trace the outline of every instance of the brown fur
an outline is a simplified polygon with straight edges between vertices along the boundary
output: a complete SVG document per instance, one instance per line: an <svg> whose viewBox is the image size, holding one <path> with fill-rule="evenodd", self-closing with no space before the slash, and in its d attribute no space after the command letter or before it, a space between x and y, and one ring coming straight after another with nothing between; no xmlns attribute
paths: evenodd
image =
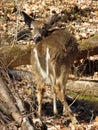
<svg viewBox="0 0 98 130"><path fill-rule="evenodd" d="M40 117L42 114L42 101L45 89L45 85L48 80L50 81L53 93L53 110L55 115L58 114L57 108L56 105L56 98L58 98L61 102L63 105L63 113L69 115L73 123L76 123L77 121L75 117L73 116L72 112L69 107L65 98L66 94L66 84L71 67L78 53L78 45L75 38L66 30L64 29L55 30L45 37L42 35L43 30L42 28L37 26L36 21L28 16L27 14L23 12L24 19L29 28L32 28L31 33L32 33L32 37L36 43L37 44L35 48L32 49L31 55L31 59L32 71L34 74L36 79L38 94L37 93L38 105L38 113ZM45 26L41 26L44 27L44 31L46 30Z"/></svg>
<svg viewBox="0 0 98 130"><path fill-rule="evenodd" d="M37 50L38 56L41 66L44 69L42 70L46 70L46 63L45 59L46 53L46 48L49 48L49 52L50 56L48 67L49 65L49 74L48 79L49 77L52 82L51 75L53 76L52 88L53 86L54 99L55 101L55 96L61 101L64 107L64 114L68 114L71 118L73 114L72 113L68 106L67 102L65 101L66 85L67 80L68 76L68 75L70 71L71 66L74 60L75 59L78 52L77 44L75 39L69 32L64 29L65 30L58 30L54 32L49 36L45 38L39 42L36 44L38 44L36 48ZM34 56L34 51L32 50L31 62L33 71L34 75L35 74L37 82L37 86L38 94L37 96L38 100L38 105L39 105L38 109L38 113L41 117L42 112L41 111L42 100L44 92L43 90L44 88L44 84L45 78L44 80L42 76L40 73L36 64L36 60ZM57 114L57 110L54 110L54 114Z"/></svg>

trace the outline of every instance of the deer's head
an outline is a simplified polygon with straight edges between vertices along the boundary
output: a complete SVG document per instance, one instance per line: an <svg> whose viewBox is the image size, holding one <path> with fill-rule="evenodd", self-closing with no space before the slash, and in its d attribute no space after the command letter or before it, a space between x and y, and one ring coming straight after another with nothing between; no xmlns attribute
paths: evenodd
<svg viewBox="0 0 98 130"><path fill-rule="evenodd" d="M38 24L42 24L40 22L36 21L34 21L36 20L24 12L21 13L23 14L25 23L28 27L31 32L32 36L32 39L36 42L40 41L42 38L43 33L42 35L43 32L42 32L44 28L41 28L41 25Z"/></svg>
<svg viewBox="0 0 98 130"><path fill-rule="evenodd" d="M46 21L48 22L44 22L40 20L34 20L36 19L30 16L24 12L21 13L23 14L25 23L28 27L31 32L32 36L32 40L33 38L34 42L38 42L39 41L44 37L48 36L49 34L57 29L59 28L52 28L52 25L60 19L60 16L57 14L56 14L49 18L50 19Z"/></svg>

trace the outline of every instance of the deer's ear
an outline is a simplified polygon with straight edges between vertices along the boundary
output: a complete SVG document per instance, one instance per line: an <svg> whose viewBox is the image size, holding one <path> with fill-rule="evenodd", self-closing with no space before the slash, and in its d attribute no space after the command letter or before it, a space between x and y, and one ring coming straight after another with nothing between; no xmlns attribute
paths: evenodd
<svg viewBox="0 0 98 130"><path fill-rule="evenodd" d="M23 16L24 18L24 22L30 27L32 21L34 21L34 19L24 12L22 11Z"/></svg>

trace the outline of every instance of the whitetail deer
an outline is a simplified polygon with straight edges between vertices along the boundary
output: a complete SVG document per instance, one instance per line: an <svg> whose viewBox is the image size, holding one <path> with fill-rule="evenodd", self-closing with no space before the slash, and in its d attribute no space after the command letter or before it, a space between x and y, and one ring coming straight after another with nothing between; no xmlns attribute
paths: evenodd
<svg viewBox="0 0 98 130"><path fill-rule="evenodd" d="M25 18L25 22L28 24L29 28L34 29L30 31L33 31L33 39L37 42L36 47L32 50L31 55L31 62L32 68L36 78L38 94L37 93L38 105L38 113L40 117L42 113L42 100L44 93L45 85L45 81L49 78L52 84L53 95L53 110L55 115L58 113L56 105L56 98L58 98L61 102L63 105L63 113L69 115L73 123L76 123L77 121L75 117L74 117L70 108L69 107L65 98L66 92L66 84L70 70L75 58L76 58L78 51L78 46L76 40L67 30L63 29L56 30L54 31L49 35L41 40L42 34L43 31L40 32L41 28L39 30L35 25L36 21L32 20L29 16L24 13L23 13ZM47 24L46 24L42 27L45 27L45 25L49 25ZM43 29L46 30L45 28Z"/></svg>

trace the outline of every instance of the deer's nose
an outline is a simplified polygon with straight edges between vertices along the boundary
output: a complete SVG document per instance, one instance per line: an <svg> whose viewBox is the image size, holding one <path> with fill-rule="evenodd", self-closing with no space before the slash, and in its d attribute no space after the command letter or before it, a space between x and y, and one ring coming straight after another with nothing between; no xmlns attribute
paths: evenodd
<svg viewBox="0 0 98 130"><path fill-rule="evenodd" d="M42 38L42 36L40 35L35 35L33 39L34 39L34 42L37 42L41 40Z"/></svg>

